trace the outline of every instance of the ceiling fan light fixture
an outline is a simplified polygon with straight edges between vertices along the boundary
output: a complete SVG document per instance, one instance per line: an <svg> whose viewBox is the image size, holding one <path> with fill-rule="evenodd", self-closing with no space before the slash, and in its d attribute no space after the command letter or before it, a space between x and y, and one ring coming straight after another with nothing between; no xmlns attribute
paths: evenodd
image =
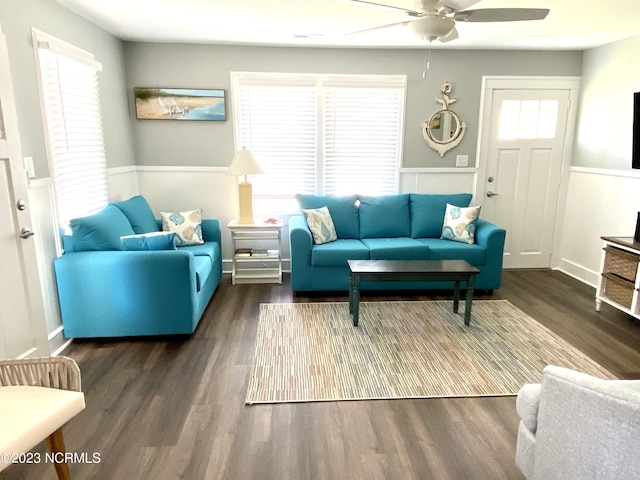
<svg viewBox="0 0 640 480"><path fill-rule="evenodd" d="M427 16L413 21L409 24L409 28L412 33L418 37L425 40L435 40L441 37L445 37L453 31L455 27L455 23L453 19L441 16Z"/></svg>

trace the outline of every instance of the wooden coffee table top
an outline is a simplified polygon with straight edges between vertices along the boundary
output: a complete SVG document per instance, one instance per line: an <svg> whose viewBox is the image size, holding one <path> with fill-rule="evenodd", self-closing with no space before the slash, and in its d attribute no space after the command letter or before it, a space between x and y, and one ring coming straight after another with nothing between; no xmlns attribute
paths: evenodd
<svg viewBox="0 0 640 480"><path fill-rule="evenodd" d="M357 274L416 274L420 275L429 274L457 273L464 274L476 274L481 272L464 260L347 260L351 272Z"/></svg>

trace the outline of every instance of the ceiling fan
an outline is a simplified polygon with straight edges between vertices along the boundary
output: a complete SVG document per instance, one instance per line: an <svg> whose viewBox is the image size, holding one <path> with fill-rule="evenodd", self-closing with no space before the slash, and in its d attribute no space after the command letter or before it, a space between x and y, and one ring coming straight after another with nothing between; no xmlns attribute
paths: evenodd
<svg viewBox="0 0 640 480"><path fill-rule="evenodd" d="M498 8L465 10L481 0L413 0L416 6L414 10L391 5L364 0L350 0L354 2L403 11L407 15L413 18L402 21L366 29L351 33L350 35L373 31L398 26L404 26L408 25L410 30L418 37L430 42L436 40L444 43L458 38L458 34L455 26L457 21L470 22L500 22L538 20L545 19L550 10L537 8Z"/></svg>

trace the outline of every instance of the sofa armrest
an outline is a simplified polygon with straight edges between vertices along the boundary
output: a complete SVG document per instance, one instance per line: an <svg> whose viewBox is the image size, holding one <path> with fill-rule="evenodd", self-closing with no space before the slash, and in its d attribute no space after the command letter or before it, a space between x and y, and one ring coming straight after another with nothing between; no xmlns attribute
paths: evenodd
<svg viewBox="0 0 640 480"><path fill-rule="evenodd" d="M204 241L209 242L216 242L221 246L221 223L219 219L203 219L201 224L202 228Z"/></svg>
<svg viewBox="0 0 640 480"><path fill-rule="evenodd" d="M541 390L541 384L526 384L519 391L516 401L516 409L520 418L526 427L531 433L535 434L537 427L537 421Z"/></svg>
<svg viewBox="0 0 640 480"><path fill-rule="evenodd" d="M312 235L305 220L302 215L295 215L290 217L289 222L289 233L291 253L291 258L308 258L309 263L310 265L310 256L313 243Z"/></svg>
<svg viewBox="0 0 640 480"><path fill-rule="evenodd" d="M475 234L476 243L485 247L492 243L502 243L502 251L504 246L504 240L507 232L502 228L486 220L480 218L477 220Z"/></svg>

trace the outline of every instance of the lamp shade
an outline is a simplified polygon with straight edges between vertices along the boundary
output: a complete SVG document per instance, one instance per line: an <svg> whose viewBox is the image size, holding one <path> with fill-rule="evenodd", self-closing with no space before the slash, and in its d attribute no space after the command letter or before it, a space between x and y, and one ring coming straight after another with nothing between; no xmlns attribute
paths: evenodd
<svg viewBox="0 0 640 480"><path fill-rule="evenodd" d="M239 176L243 175L262 174L263 172L257 161L251 152L244 147L242 150L237 150L233 160L227 172L227 175L232 175Z"/></svg>

